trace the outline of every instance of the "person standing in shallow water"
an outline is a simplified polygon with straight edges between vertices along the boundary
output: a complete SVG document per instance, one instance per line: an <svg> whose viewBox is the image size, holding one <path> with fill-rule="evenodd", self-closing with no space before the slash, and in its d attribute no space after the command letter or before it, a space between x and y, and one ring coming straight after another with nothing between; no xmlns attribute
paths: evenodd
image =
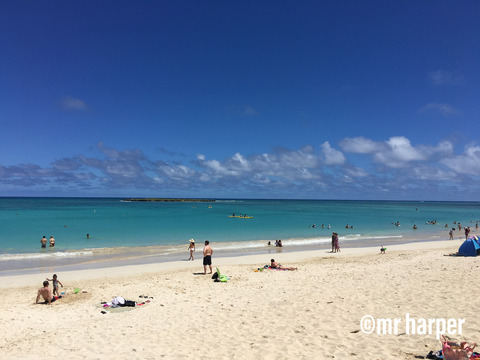
<svg viewBox="0 0 480 360"><path fill-rule="evenodd" d="M211 257L213 253L213 250L209 244L209 241L205 241L205 246L203 250L203 256L204 256L203 260L204 270L204 274L206 274L207 265L208 267L209 265L210 273L211 275L212 273L212 264Z"/></svg>
<svg viewBox="0 0 480 360"><path fill-rule="evenodd" d="M43 238L41 240L41 246L42 248L46 248L47 240L45 236L43 236Z"/></svg>

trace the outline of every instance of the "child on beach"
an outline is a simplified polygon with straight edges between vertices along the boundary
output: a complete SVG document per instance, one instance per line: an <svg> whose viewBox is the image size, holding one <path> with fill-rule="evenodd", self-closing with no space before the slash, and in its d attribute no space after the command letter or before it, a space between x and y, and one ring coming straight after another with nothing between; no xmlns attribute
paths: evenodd
<svg viewBox="0 0 480 360"><path fill-rule="evenodd" d="M57 296L60 296L59 287L58 285L60 284L62 287L63 289L63 284L57 279L57 275L55 274L54 274L52 279L50 279L46 278L47 281L52 281L53 285L53 295L57 294Z"/></svg>

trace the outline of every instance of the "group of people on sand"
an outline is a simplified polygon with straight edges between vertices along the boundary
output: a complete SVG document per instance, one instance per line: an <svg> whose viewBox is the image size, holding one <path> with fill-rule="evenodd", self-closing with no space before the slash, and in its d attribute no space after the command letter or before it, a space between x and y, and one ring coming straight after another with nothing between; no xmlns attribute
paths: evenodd
<svg viewBox="0 0 480 360"><path fill-rule="evenodd" d="M52 237L51 235L49 240L47 240L45 234L41 240L41 247L45 249L48 241L50 247L54 247L55 245L55 240L53 236Z"/></svg>
<svg viewBox="0 0 480 360"><path fill-rule="evenodd" d="M55 273L51 279L46 278L43 282L43 287L38 290L36 299L35 304L38 304L40 299L44 298L44 304L52 305L50 304L62 297L59 291L59 284L63 289L63 284L59 281L57 276ZM53 287L53 295L51 289L49 286L49 281L52 281Z"/></svg>
<svg viewBox="0 0 480 360"><path fill-rule="evenodd" d="M205 245L203 251L203 258L204 274L206 274L207 267L208 265L210 272L208 273L212 274L212 262L211 258L213 254L213 250L210 245L208 240L204 243ZM194 238L189 240L189 245L188 250L190 254L190 256L189 261L194 259L193 253L195 252L195 242Z"/></svg>

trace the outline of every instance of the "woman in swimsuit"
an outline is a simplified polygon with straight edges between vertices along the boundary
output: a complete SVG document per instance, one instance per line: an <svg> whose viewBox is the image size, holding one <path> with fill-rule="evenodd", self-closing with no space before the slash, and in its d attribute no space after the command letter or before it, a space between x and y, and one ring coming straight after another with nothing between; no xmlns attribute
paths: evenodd
<svg viewBox="0 0 480 360"><path fill-rule="evenodd" d="M195 251L195 244L194 239L190 239L190 243L188 249L190 253L190 257L189 260L194 260L193 252Z"/></svg>
<svg viewBox="0 0 480 360"><path fill-rule="evenodd" d="M270 267L273 269L291 270L297 270L297 268L291 267L284 267L283 265L279 264L273 259L271 259L271 263Z"/></svg>

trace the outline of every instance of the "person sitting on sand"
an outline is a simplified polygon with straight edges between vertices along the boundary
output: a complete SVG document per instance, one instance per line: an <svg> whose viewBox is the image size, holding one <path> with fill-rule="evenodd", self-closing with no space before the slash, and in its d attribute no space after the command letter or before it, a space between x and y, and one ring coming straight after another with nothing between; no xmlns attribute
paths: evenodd
<svg viewBox="0 0 480 360"><path fill-rule="evenodd" d="M284 267L283 265L279 264L273 259L271 259L271 263L270 267L273 269L291 270L297 270L297 268L291 267Z"/></svg>
<svg viewBox="0 0 480 360"><path fill-rule="evenodd" d="M45 301L44 303L49 305L56 300L62 298L62 296L53 296L49 287L49 283L48 281L44 281L43 283L43 287L38 290L35 304L37 304L41 296Z"/></svg>
<svg viewBox="0 0 480 360"><path fill-rule="evenodd" d="M380 250L380 254L385 254L386 252L386 247L384 247L383 244Z"/></svg>

